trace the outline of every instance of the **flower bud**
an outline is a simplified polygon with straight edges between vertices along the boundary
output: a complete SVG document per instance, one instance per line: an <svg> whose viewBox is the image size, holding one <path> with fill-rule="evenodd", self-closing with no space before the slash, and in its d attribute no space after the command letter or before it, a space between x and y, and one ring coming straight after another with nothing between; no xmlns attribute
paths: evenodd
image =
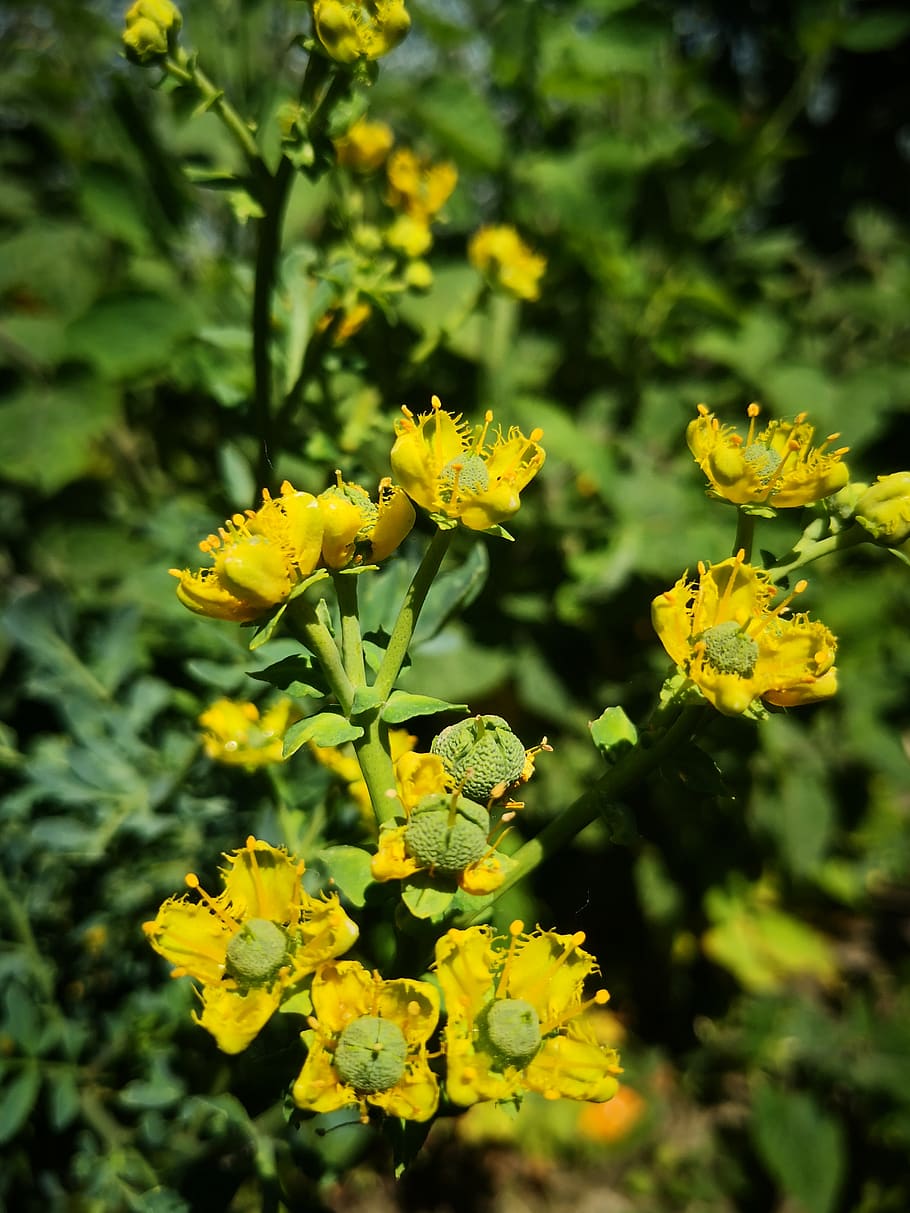
<svg viewBox="0 0 910 1213"><path fill-rule="evenodd" d="M624 752L636 745L638 737L636 728L621 707L613 706L606 709L597 720L590 722L589 726L593 741L609 765L613 765Z"/></svg>
<svg viewBox="0 0 910 1213"><path fill-rule="evenodd" d="M125 15L126 28L123 34L123 41L127 56L135 63L142 66L151 65L166 55L174 42L182 24L182 17L178 8L169 0L136 0Z"/></svg>
<svg viewBox="0 0 910 1213"><path fill-rule="evenodd" d="M855 509L856 520L868 531L875 541L883 546L896 547L910 538L910 472L899 472L878 477L876 482L860 497Z"/></svg>

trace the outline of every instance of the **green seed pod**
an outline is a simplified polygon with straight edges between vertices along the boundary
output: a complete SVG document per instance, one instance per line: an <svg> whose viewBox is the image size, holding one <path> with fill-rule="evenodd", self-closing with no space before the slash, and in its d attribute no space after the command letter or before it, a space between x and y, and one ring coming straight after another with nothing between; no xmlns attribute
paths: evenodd
<svg viewBox="0 0 910 1213"><path fill-rule="evenodd" d="M745 633L735 620L729 620L705 630L701 638L705 646L704 661L718 672L724 674L736 674L742 677L752 677L759 652L758 644Z"/></svg>
<svg viewBox="0 0 910 1213"><path fill-rule="evenodd" d="M540 1022L536 1009L526 999L496 999L487 1005L477 1020L480 1042L501 1067L510 1066L522 1068L530 1062L539 1050L541 1042Z"/></svg>
<svg viewBox="0 0 910 1213"><path fill-rule="evenodd" d="M431 752L440 756L449 771L468 797L486 805L498 788L500 796L507 787L518 780L524 768L526 757L524 746L501 716L487 715L460 721L444 729L431 743Z"/></svg>
<svg viewBox="0 0 910 1213"><path fill-rule="evenodd" d="M241 989L246 989L266 986L274 980L286 959L288 941L285 932L272 921L257 918L247 920L230 941L227 948L225 968L227 975L235 980Z"/></svg>
<svg viewBox="0 0 910 1213"><path fill-rule="evenodd" d="M482 857L488 848L490 816L484 807L462 796L456 797L453 811L453 796L434 792L421 799L411 813L405 833L405 851L425 868L437 870L445 874L457 874Z"/></svg>
<svg viewBox="0 0 910 1213"><path fill-rule="evenodd" d="M398 1082L404 1074L407 1051L407 1043L401 1028L393 1021L374 1016L364 1016L350 1022L343 1030L338 1040L334 1056L335 1068L342 1080L361 1095L372 1095L387 1090Z"/></svg>

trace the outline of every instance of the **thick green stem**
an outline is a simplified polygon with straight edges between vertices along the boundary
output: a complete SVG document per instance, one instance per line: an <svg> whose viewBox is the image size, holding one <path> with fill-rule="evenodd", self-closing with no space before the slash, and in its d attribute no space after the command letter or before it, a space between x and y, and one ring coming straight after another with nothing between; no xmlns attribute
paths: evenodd
<svg viewBox="0 0 910 1213"><path fill-rule="evenodd" d="M380 825L393 819L397 816L403 816L403 809L398 795L388 737L388 729L379 716L380 709L376 708L367 713L360 714L356 721L364 730L363 736L355 740L353 744L360 768L369 793L375 816Z"/></svg>
<svg viewBox="0 0 910 1213"><path fill-rule="evenodd" d="M283 221L294 173L290 159L282 158L276 171L263 187L263 215L258 224L252 320L254 383L254 425L259 438L259 452L257 470L257 483L260 487L268 483L273 454L272 373L271 347L272 333L272 304Z"/></svg>
<svg viewBox="0 0 910 1213"><path fill-rule="evenodd" d="M334 639L326 626L317 619L315 610L311 605L298 600L291 604L287 613L290 626L301 641L317 659L333 693L345 716L349 716L353 701L354 689L344 667L340 653Z"/></svg>
<svg viewBox="0 0 910 1213"><path fill-rule="evenodd" d="M545 827L538 836L523 845L513 858L515 864L504 883L495 892L496 899L525 877L545 860L568 845L580 832L594 821L601 811L659 766L661 762L691 736L695 720L703 711L701 704L683 708L666 708L662 714L669 721L650 745L637 744L590 788ZM485 908L457 925L469 925L487 913Z"/></svg>
<svg viewBox="0 0 910 1213"><path fill-rule="evenodd" d="M748 513L740 507L737 512L737 528L732 553L734 557L741 549L745 554L745 562L749 563L751 559L755 527L755 515Z"/></svg>
<svg viewBox="0 0 910 1213"><path fill-rule="evenodd" d="M426 597L451 543L453 530L440 530L436 532L413 578L393 629L391 638L376 678L375 686L381 700L385 700L390 693L400 672Z"/></svg>
<svg viewBox="0 0 910 1213"><path fill-rule="evenodd" d="M826 555L852 547L869 540L869 535L860 525L856 524L848 529L818 541L810 541L793 549L794 558L768 570L768 574L772 581L779 582L802 567Z"/></svg>

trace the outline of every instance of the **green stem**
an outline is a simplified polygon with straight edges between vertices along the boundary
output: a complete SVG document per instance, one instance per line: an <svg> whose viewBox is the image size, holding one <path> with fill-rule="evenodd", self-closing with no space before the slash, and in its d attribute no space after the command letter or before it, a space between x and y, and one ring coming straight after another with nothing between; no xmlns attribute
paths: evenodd
<svg viewBox="0 0 910 1213"><path fill-rule="evenodd" d="M499 897L553 854L564 848L610 804L660 765L663 760L691 736L695 720L703 711L702 704L682 708L669 705L660 715L669 721L650 745L637 744L591 787L546 826L538 836L523 845L513 858L514 865L504 883L496 891L494 898ZM457 924L461 926L469 925L487 913L487 907Z"/></svg>
<svg viewBox="0 0 910 1213"><path fill-rule="evenodd" d="M868 534L860 525L856 524L850 528L821 540L808 542L793 549L795 558L768 570L768 574L772 581L779 582L797 570L822 557L838 551L842 551L869 540Z"/></svg>
<svg viewBox="0 0 910 1213"><path fill-rule="evenodd" d="M214 111L243 151L257 175L266 168L259 147L248 125L226 99L224 94L206 75L194 60L179 48L174 57L165 59L164 68L172 77L181 83L191 85L199 93L205 108Z"/></svg>
<svg viewBox="0 0 910 1213"><path fill-rule="evenodd" d="M375 686L381 702L388 697L399 674L404 661L427 594L447 552L453 536L453 529L438 529L429 545L413 578L393 629L390 640L375 681Z"/></svg>
<svg viewBox="0 0 910 1213"><path fill-rule="evenodd" d="M354 689L345 669L336 642L326 626L317 619L315 610L311 605L298 599L290 605L287 614L289 625L301 641L317 659L333 693L345 716L349 716L353 701Z"/></svg>
<svg viewBox="0 0 910 1213"><path fill-rule="evenodd" d="M341 621L341 643L343 663L348 678L354 688L365 685L366 679L362 638L359 620L357 597L358 591L358 576L334 573L333 578Z"/></svg>
<svg viewBox="0 0 910 1213"><path fill-rule="evenodd" d="M754 515L745 511L741 506L737 511L737 528L732 553L734 557L741 549L745 554L745 562L749 563L751 559L756 519Z"/></svg>
<svg viewBox="0 0 910 1213"><path fill-rule="evenodd" d="M259 438L259 453L257 471L257 483L259 487L267 484L271 467L274 429L272 411L272 368L271 351L272 329L272 303L283 222L295 169L290 160L283 156L274 175L269 178L263 189L263 217L258 220L257 243L252 318L254 383L254 425Z"/></svg>
<svg viewBox="0 0 910 1213"><path fill-rule="evenodd" d="M393 764L391 759L387 727L380 717L380 708L358 716L357 722L364 730L364 734L353 742L355 753L365 782L367 786L377 823L381 825L399 816L404 816L404 811L398 796Z"/></svg>

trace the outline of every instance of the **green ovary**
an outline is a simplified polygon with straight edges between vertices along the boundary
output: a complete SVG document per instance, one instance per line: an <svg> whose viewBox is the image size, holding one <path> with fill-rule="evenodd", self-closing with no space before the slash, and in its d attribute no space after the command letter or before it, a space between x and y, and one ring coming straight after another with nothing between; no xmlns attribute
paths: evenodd
<svg viewBox="0 0 910 1213"><path fill-rule="evenodd" d="M734 674L743 677L752 677L759 654L758 644L741 630L740 626L734 619L707 629L702 635L701 640L704 645L704 662L721 674Z"/></svg>
<svg viewBox="0 0 910 1213"><path fill-rule="evenodd" d="M775 451L764 443L755 442L745 447L743 451L743 460L755 473L762 484L767 484L773 477L780 466L782 459Z"/></svg>
<svg viewBox="0 0 910 1213"><path fill-rule="evenodd" d="M242 989L267 985L275 978L286 959L288 941L285 932L272 921L254 918L247 921L230 941L227 948L225 966L226 974L235 980Z"/></svg>
<svg viewBox="0 0 910 1213"><path fill-rule="evenodd" d="M538 1052L541 1042L540 1022L535 1008L524 999L497 999L488 1005L478 1020L478 1025L481 1042L494 1057L498 1065L521 1068L527 1065Z"/></svg>
<svg viewBox="0 0 910 1213"><path fill-rule="evenodd" d="M526 756L523 744L501 716L482 716L458 722L444 729L432 742L431 751L439 755L467 797L483 803L487 802L496 788L506 787L518 780L523 770Z"/></svg>
<svg viewBox="0 0 910 1213"><path fill-rule="evenodd" d="M365 1016L352 1021L343 1030L338 1040L334 1056L335 1067L342 1081L361 1094L368 1095L380 1093L394 1086L403 1077L408 1044L400 1027L392 1021L373 1016Z"/></svg>
<svg viewBox="0 0 910 1213"><path fill-rule="evenodd" d="M451 814L450 797L434 795L423 799L412 814L405 833L405 849L422 867L437 870L447 874L459 873L482 857L486 850L490 824L489 815L483 807L465 798L459 798L455 815Z"/></svg>
<svg viewBox="0 0 910 1213"><path fill-rule="evenodd" d="M483 492L489 487L489 476L484 459L475 453L467 453L452 460L444 466L439 475L439 495L443 502L447 503L451 500L453 488L457 481L458 491L476 495Z"/></svg>

